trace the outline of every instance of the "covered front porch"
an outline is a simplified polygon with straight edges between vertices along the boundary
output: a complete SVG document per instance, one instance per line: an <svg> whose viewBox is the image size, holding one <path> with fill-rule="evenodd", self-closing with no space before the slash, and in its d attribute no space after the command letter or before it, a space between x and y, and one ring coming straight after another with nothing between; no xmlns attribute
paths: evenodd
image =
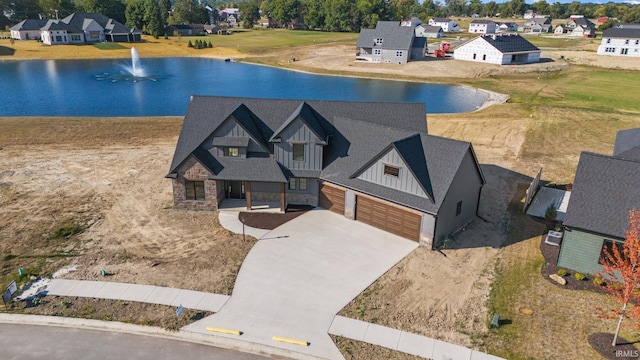
<svg viewBox="0 0 640 360"><path fill-rule="evenodd" d="M239 180L235 181L229 180L223 181L224 191L224 196L217 207L221 211L247 211L274 212L284 213L286 209L286 205L285 183L263 182L256 182Z"/></svg>

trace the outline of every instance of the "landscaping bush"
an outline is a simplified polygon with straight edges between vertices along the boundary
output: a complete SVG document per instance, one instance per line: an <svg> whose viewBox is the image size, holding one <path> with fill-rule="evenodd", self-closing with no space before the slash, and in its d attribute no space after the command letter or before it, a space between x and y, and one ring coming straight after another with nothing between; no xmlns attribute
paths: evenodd
<svg viewBox="0 0 640 360"><path fill-rule="evenodd" d="M602 278L598 277L594 278L593 281L594 285L598 286L602 286L604 282L604 280Z"/></svg>
<svg viewBox="0 0 640 360"><path fill-rule="evenodd" d="M567 271L566 270L561 268L562 269L558 269L557 274L557 275L561 276L565 276L567 275Z"/></svg>
<svg viewBox="0 0 640 360"><path fill-rule="evenodd" d="M193 48L194 47L192 42L191 41L190 39L188 42L188 47Z"/></svg>
<svg viewBox="0 0 640 360"><path fill-rule="evenodd" d="M552 204L548 206L545 212L545 220L549 221L553 221L556 219L557 215L557 210L553 204Z"/></svg>
<svg viewBox="0 0 640 360"><path fill-rule="evenodd" d="M584 274L577 272L574 275L575 279L579 281L582 281L586 279L586 276Z"/></svg>

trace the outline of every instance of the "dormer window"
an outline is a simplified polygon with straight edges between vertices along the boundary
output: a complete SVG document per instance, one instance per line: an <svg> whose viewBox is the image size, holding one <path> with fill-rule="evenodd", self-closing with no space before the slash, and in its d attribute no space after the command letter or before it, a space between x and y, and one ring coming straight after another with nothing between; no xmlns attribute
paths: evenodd
<svg viewBox="0 0 640 360"><path fill-rule="evenodd" d="M382 45L383 41L383 38L375 38L374 42L376 46L377 45Z"/></svg>
<svg viewBox="0 0 640 360"><path fill-rule="evenodd" d="M305 159L305 144L303 143L293 143L292 146L293 148L292 157L294 161L304 161Z"/></svg>
<svg viewBox="0 0 640 360"><path fill-rule="evenodd" d="M239 148L235 147L225 147L224 150L224 156L227 157L238 157L239 155Z"/></svg>
<svg viewBox="0 0 640 360"><path fill-rule="evenodd" d="M400 167L395 166L386 164L384 164L384 168L383 171L384 175L390 176L393 177L398 178L399 176Z"/></svg>

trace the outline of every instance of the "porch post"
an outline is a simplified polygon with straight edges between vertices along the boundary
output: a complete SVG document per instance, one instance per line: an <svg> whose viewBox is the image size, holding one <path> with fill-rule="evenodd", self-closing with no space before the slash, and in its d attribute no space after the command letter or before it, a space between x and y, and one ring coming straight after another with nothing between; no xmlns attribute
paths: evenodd
<svg viewBox="0 0 640 360"><path fill-rule="evenodd" d="M251 182L247 181L245 183L245 192L246 204L247 210L251 210L252 209L251 196Z"/></svg>
<svg viewBox="0 0 640 360"><path fill-rule="evenodd" d="M283 213L284 213L286 208L285 199L285 183L281 183L280 186L280 212Z"/></svg>

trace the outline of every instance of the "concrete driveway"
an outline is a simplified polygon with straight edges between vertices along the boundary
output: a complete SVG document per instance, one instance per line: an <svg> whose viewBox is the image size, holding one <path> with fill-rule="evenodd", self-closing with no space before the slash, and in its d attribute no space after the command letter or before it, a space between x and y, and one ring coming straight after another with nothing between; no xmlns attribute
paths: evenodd
<svg viewBox="0 0 640 360"><path fill-rule="evenodd" d="M350 220L326 210L317 209L309 212L279 227L263 236L246 257L241 268L231 297L217 314L189 325L185 330L206 333L207 326L239 330L244 333L236 339L329 359L342 359L343 357L327 334L335 314L395 264L417 247L417 243L355 221ZM310 342L308 347L273 341L274 335Z"/></svg>

